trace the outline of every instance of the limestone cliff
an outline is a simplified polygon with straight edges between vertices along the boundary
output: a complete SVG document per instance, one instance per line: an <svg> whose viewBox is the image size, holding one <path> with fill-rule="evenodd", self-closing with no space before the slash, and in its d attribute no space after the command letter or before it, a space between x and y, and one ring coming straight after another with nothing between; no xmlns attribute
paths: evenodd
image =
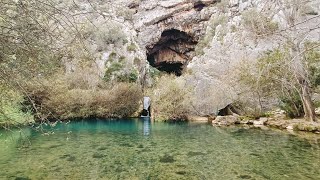
<svg viewBox="0 0 320 180"><path fill-rule="evenodd" d="M89 5L85 2L79 2L83 7L79 11L85 11L94 10L99 12L95 17L91 17L90 22L96 26L97 30L88 35L86 42L95 56L95 63L98 67L100 76L104 74L105 68L111 66L113 61L121 62L125 64L126 69L133 69L139 73L139 80L150 82L147 75L150 65L160 70L175 74L185 79L193 91L194 99L198 99L193 105L197 114L203 115L214 114L235 100L240 89L233 80L235 67L242 61L254 61L261 53L279 46L286 40L279 33L291 28L285 13L291 7L282 0L271 1L267 0L139 0L129 1L119 0L110 2L107 1ZM298 26L300 34L306 33L306 27L316 29L305 36L304 41L308 40L319 41L320 37L319 23L320 1L305 1L301 17L294 23ZM108 37L110 33L119 38ZM85 17L80 15L79 19Z"/></svg>

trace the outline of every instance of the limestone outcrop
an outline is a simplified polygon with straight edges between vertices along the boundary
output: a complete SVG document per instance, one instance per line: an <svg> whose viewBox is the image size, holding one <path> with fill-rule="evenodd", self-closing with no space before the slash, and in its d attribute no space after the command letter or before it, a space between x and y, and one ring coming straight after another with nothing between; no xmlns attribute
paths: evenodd
<svg viewBox="0 0 320 180"><path fill-rule="evenodd" d="M234 68L244 61L248 63L253 62L263 53L278 47L286 40L277 33L273 34L271 32L284 31L290 27L288 20L284 12L286 8L284 1L275 2L263 0L224 0L220 1L214 0L204 0L200 1L184 0L175 1L169 0L153 0L151 1L141 1L135 8L137 13L133 17L134 27L138 34L138 44L143 48L145 47L146 54L151 65L160 69L167 69L175 65L173 68L178 69L178 74L183 76L194 91L193 97L195 100L193 106L198 115L216 114L220 110L237 99L242 90L235 81L237 74ZM318 15L320 12L320 2L316 1L311 1L304 4L305 8L304 16L297 22L303 22L307 19L312 18L299 26L302 34L306 27L317 28L320 20ZM176 38L176 42L172 42L175 38L170 38L170 43L163 41L164 33L173 30L189 37L189 39L181 43L182 38ZM313 40L317 41L320 39L319 30L311 32L305 40ZM192 74L182 74L185 69L191 70Z"/></svg>
<svg viewBox="0 0 320 180"><path fill-rule="evenodd" d="M241 62L252 63L264 52L271 50L282 44L286 40L276 32L283 32L290 28L284 12L285 6L282 0L276 2L265 0L143 0L134 0L130 1L118 0L110 2L99 2L93 9L90 5L85 6L86 2L81 2L81 8L77 14L94 10L98 11L96 17L92 17L89 24L93 23L97 27L102 27L98 31L87 33L88 39L87 43L95 55L95 63L98 67L99 76L103 76L106 68L111 67L116 63L122 63L128 73L132 71L138 72L138 79L146 84L151 83L148 73L150 65L162 71L175 74L185 79L192 93L194 114L201 116L216 114L222 109L237 99L242 89L235 80L238 75L234 67L245 64ZM305 4L304 16L296 22L300 32L305 33L306 27L316 29L309 33L305 40L320 41L319 25L320 1L312 0ZM116 37L107 37L108 33L114 33ZM84 20L83 16L79 15L77 20ZM265 21L266 25L260 22ZM109 29L117 29L112 31Z"/></svg>

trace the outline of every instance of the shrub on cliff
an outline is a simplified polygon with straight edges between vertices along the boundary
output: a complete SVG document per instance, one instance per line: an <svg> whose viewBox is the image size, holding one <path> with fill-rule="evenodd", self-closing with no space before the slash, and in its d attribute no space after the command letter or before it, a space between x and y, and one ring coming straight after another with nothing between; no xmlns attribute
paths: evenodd
<svg viewBox="0 0 320 180"><path fill-rule="evenodd" d="M268 14L259 13L256 9L253 9L245 11L242 14L242 19L244 26L252 32L257 35L266 35L274 33L277 29L278 31L278 23L271 20L273 19L266 15Z"/></svg>

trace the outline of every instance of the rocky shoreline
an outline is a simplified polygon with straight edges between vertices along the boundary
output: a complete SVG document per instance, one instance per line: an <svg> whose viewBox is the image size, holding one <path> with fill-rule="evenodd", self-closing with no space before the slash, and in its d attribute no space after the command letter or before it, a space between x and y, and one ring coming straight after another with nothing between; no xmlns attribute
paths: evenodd
<svg viewBox="0 0 320 180"><path fill-rule="evenodd" d="M304 119L285 119L282 117L262 117L258 119L252 120L245 117L240 116L236 115L230 115L228 116L218 116L214 118L210 119L213 121L211 121L213 126L228 126L240 124L247 125L251 125L255 127L263 127L263 126L280 129L284 130L285 129L289 131L300 131L311 132L316 134L320 134L320 124L319 122L315 122L307 121Z"/></svg>

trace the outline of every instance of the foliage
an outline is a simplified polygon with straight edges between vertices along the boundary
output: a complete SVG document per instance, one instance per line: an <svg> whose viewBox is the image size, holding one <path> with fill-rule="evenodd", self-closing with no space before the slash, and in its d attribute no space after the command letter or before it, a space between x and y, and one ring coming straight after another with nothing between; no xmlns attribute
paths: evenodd
<svg viewBox="0 0 320 180"><path fill-rule="evenodd" d="M99 117L103 118L114 117L128 117L134 113L139 109L140 105L139 103L142 97L142 93L140 89L137 85L128 83L119 83L110 87L106 86L104 89L100 88L92 89L72 89L66 84L64 80L57 80L55 81L46 81L42 82L42 85L29 84L28 88L28 92L33 101L35 107L34 111L38 113L37 120L48 119L57 119L61 120L78 118L93 117Z"/></svg>
<svg viewBox="0 0 320 180"><path fill-rule="evenodd" d="M190 102L190 92L186 86L184 81L181 77L177 78L172 75L162 75L157 81L154 87L148 90L148 95L151 97L152 101L153 114L157 120L185 120L187 115Z"/></svg>
<svg viewBox="0 0 320 180"><path fill-rule="evenodd" d="M132 69L128 72L124 72L124 73L117 76L116 78L118 82L125 82L132 83L137 82L138 78L138 72L136 70Z"/></svg>
<svg viewBox="0 0 320 180"><path fill-rule="evenodd" d="M131 44L127 46L127 51L131 52L135 52L137 48L137 46L133 43L131 43Z"/></svg>
<svg viewBox="0 0 320 180"><path fill-rule="evenodd" d="M126 40L126 35L121 27L116 23L111 23L107 25L104 25L108 27L100 27L98 31L96 32L95 33L96 38L95 38L98 42L102 43L101 46L105 46L102 44L114 44L123 45Z"/></svg>
<svg viewBox="0 0 320 180"><path fill-rule="evenodd" d="M245 84L247 88L257 96L260 102L265 98L275 98L279 99L279 105L286 113L288 117L293 118L302 116L304 112L300 93L300 89L294 70L295 66L291 62L291 57L287 48L280 48L272 51L268 51L257 60L257 62L247 66L244 63L242 68L240 68L240 74L239 78L241 83ZM313 89L319 85L319 77L320 71L318 63L320 62L319 50L314 48L310 48L310 43L305 45L306 50L304 54L304 62L307 67L307 71L311 80Z"/></svg>
<svg viewBox="0 0 320 180"><path fill-rule="evenodd" d="M161 75L161 70L160 72L157 68L153 67L150 67L149 69L149 73L152 79L155 79Z"/></svg>
<svg viewBox="0 0 320 180"><path fill-rule="evenodd" d="M304 111L302 104L302 101L300 97L298 92L290 93L293 95L291 96L281 96L280 99L281 103L280 104L280 108L285 111L287 116L290 118L300 117L303 115Z"/></svg>
<svg viewBox="0 0 320 180"><path fill-rule="evenodd" d="M33 118L30 111L22 106L23 100L24 102L23 95L2 84L0 87L0 96L2 97L0 100L0 126L9 125L22 125L33 121Z"/></svg>
<svg viewBox="0 0 320 180"><path fill-rule="evenodd" d="M103 114L107 116L125 116L131 113L134 105L126 109L120 104L113 109L88 112L88 106L78 107L81 112L71 108L81 104L80 100L81 96L94 105L99 99L95 101L91 99L99 94L111 97L100 97L106 99L106 103L116 104L114 97L121 99L123 95L131 104L130 98L135 98L139 91L135 84L123 83L107 89L108 85L101 80L99 72L93 68L96 57L91 51L105 51L111 43L113 47L122 46L128 42L122 25L115 21L102 11L104 7L109 11L114 4L109 2L91 2L89 6L83 7L78 5L80 1L21 1L3 0L0 4L0 90L0 106L0 121L13 122L26 122L32 119L31 112L39 121L48 118L60 118L77 117L81 114L88 116ZM110 79L114 74L118 75L123 73L115 73L123 70L125 57L118 57L116 53L111 53L109 59L112 63L106 71L105 79ZM138 76L133 70L121 77L121 81L128 82L135 82ZM71 68L66 68L66 75L64 75L64 65L70 63ZM72 98L76 102L70 102ZM64 113L62 106L66 108ZM102 24L97 26L97 22Z"/></svg>
<svg viewBox="0 0 320 180"><path fill-rule="evenodd" d="M306 42L305 45L305 60L307 63L308 69L310 73L310 77L311 85L314 89L318 87L320 84L320 43L312 42Z"/></svg>
<svg viewBox="0 0 320 180"><path fill-rule="evenodd" d="M115 74L116 73L123 69L124 67L124 65L118 62L112 62L110 66L108 67L107 68L104 75L104 80L108 82L108 81L112 80L112 78Z"/></svg>
<svg viewBox="0 0 320 180"><path fill-rule="evenodd" d="M277 23L271 20L273 19L267 16L267 15L260 12L260 13L255 9L251 9L242 13L242 19L244 26L250 30L257 35L265 35L274 33L277 29L278 31L278 23Z"/></svg>

